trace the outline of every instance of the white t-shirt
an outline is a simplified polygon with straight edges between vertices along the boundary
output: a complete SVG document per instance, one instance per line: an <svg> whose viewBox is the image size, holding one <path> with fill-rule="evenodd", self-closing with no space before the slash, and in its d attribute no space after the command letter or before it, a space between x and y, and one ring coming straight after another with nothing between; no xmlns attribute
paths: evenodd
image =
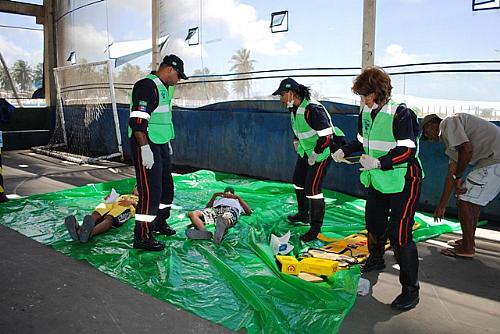
<svg viewBox="0 0 500 334"><path fill-rule="evenodd" d="M214 207L223 206L227 206L237 210L239 217L244 210L240 203L237 199L222 197L214 201L213 206Z"/></svg>
<svg viewBox="0 0 500 334"><path fill-rule="evenodd" d="M458 146L465 142L470 142L473 147L473 152L470 164L479 167L484 167L500 163L500 127L488 121L472 115L463 113L459 113L443 119L440 124L440 138L446 146L446 153L452 161L458 162Z"/></svg>

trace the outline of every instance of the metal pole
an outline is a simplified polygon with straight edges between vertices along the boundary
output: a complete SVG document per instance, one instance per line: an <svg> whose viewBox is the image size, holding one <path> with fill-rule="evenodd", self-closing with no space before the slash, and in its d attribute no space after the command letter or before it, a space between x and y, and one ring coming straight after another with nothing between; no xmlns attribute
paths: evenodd
<svg viewBox="0 0 500 334"><path fill-rule="evenodd" d="M160 62L159 39L159 33L160 11L160 0L152 0L152 66L152 70L157 70L159 66Z"/></svg>
<svg viewBox="0 0 500 334"><path fill-rule="evenodd" d="M115 125L115 129L118 148L118 150L121 156L122 161L123 159L123 152L121 136L119 120L118 116L116 100L114 87L113 74L113 68L111 60L108 60L107 65L108 69L107 67L109 78L109 84L111 101L114 121Z"/></svg>
<svg viewBox="0 0 500 334"><path fill-rule="evenodd" d="M15 97L20 108L21 106L22 108L22 104L20 99L18 95L14 84L8 68L6 63L0 51L0 60L4 68L6 74L9 81Z"/></svg>
<svg viewBox="0 0 500 334"><path fill-rule="evenodd" d="M64 111L63 106L61 89L59 81L58 72L59 72L58 68L54 68L53 71L56 89L57 102L56 111L56 118L57 116L57 110L59 110L59 113L62 130L63 138L63 142L66 147L67 145L67 136L65 126L65 122ZM57 125L57 119L56 121L56 127Z"/></svg>
<svg viewBox="0 0 500 334"><path fill-rule="evenodd" d="M363 29L362 52L362 67L363 69L368 66L374 65L375 34L376 20L376 0L364 0L363 7Z"/></svg>

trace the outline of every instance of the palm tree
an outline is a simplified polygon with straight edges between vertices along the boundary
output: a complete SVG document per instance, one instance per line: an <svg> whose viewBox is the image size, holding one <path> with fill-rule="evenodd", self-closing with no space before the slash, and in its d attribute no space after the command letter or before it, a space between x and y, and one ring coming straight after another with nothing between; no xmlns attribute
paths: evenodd
<svg viewBox="0 0 500 334"><path fill-rule="evenodd" d="M0 69L0 89L7 90L11 89L11 87L8 75L7 74L3 69Z"/></svg>
<svg viewBox="0 0 500 334"><path fill-rule="evenodd" d="M208 83L200 84L196 85L193 94L199 99L203 99L203 98L216 100L219 99L227 99L229 94L225 86L225 82L206 82ZM195 70L192 75L209 75L211 74L209 69L205 67L206 68ZM217 79L221 77L213 77L210 79ZM195 81L200 81L205 78L200 78Z"/></svg>
<svg viewBox="0 0 500 334"><path fill-rule="evenodd" d="M32 78L33 76L31 68L26 61L20 59L15 62L13 66L12 73L13 78L18 84L21 91L27 91L31 88L32 82Z"/></svg>
<svg viewBox="0 0 500 334"><path fill-rule="evenodd" d="M38 63L35 67L35 68L33 72L33 81L37 87L42 87L43 85L43 73L44 75L43 63Z"/></svg>
<svg viewBox="0 0 500 334"><path fill-rule="evenodd" d="M191 77L188 83L176 86L176 96L181 96L186 99L195 100L204 103L203 101L214 100L221 100L227 99L229 93L224 82L212 82L200 83L206 78L201 78ZM211 74L209 69L205 67L204 69L198 69L193 71L193 76L204 75L209 75ZM219 79L220 77L211 76L210 79Z"/></svg>
<svg viewBox="0 0 500 334"><path fill-rule="evenodd" d="M123 66L118 75L117 82L120 83L133 83L141 79L146 75L140 66L127 63Z"/></svg>
<svg viewBox="0 0 500 334"><path fill-rule="evenodd" d="M230 70L236 73L243 73L250 72L254 70L253 64L257 61L250 59L250 50L244 48L240 48L231 58L233 65ZM250 91L251 85L250 78L253 76L250 74L243 74L236 77L239 78L245 78L248 80L241 80L233 82L233 88L237 95L247 98L250 96Z"/></svg>
<svg viewBox="0 0 500 334"><path fill-rule="evenodd" d="M312 98L316 100L317 101L319 101L323 99L323 96L321 92L320 91L312 90L312 95L311 93Z"/></svg>

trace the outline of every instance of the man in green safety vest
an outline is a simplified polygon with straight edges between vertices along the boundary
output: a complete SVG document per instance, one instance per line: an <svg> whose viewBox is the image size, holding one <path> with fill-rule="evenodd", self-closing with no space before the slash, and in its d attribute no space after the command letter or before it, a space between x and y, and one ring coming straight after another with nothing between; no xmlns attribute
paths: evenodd
<svg viewBox="0 0 500 334"><path fill-rule="evenodd" d="M174 54L165 56L157 71L153 71L143 79L138 81L133 87L130 106L129 135L132 155L135 168L139 198L136 211L133 248L155 251L160 251L164 249L164 244L154 238L153 231L169 236L175 234L175 230L170 227L166 221L169 217L174 195L174 187L171 172L171 160L172 148L169 142L176 137L172 120L172 101L174 90L174 85L181 79L187 79L185 74L183 61Z"/></svg>
<svg viewBox="0 0 500 334"><path fill-rule="evenodd" d="M413 240L412 233L416 203L418 202L423 175L421 165L418 159L418 137L419 129L417 117L414 112L403 104L397 105L390 100L392 87L390 77L379 67L367 67L354 81L352 91L361 97L361 113L358 119L358 129L357 140L352 141L333 153L333 159L337 162L354 152L365 151L360 160L362 166L360 178L362 184L369 189L365 212L366 225L368 232L368 244L369 256L361 271L366 272L385 269L384 255L386 239L388 235L396 259L400 267L399 279L402 286L402 293L390 304L393 308L403 311L409 310L419 303L418 256L416 245Z"/></svg>
<svg viewBox="0 0 500 334"><path fill-rule="evenodd" d="M281 82L279 87L272 95L279 95L281 103L289 109L290 113L292 129L294 133L293 145L298 156L293 177L293 184L295 189L298 207L298 214L288 216L288 220L292 223L302 222L310 224L310 229L299 238L303 241L308 242L314 240L320 232L325 212L325 204L322 189L322 183L331 160L330 155L330 148L333 144L342 142L344 135L341 130L333 126L329 113L320 103L312 99L309 88L298 83L293 78L286 78Z"/></svg>

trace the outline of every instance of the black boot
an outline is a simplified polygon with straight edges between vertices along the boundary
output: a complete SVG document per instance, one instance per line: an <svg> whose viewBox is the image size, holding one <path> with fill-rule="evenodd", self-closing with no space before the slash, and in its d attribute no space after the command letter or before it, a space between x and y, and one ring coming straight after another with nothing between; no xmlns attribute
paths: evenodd
<svg viewBox="0 0 500 334"><path fill-rule="evenodd" d="M369 232L367 236L368 243L368 247L369 255L366 261L360 270L364 273L376 270L382 270L386 267L385 265L384 258L386 238L385 234L380 236L377 236Z"/></svg>
<svg viewBox="0 0 500 334"><path fill-rule="evenodd" d="M159 233L163 235L170 236L176 234L176 231L172 228L171 228L167 222L167 220L170 216L170 207L166 207L168 208L161 209L159 210L157 215L152 225L154 231Z"/></svg>
<svg viewBox="0 0 500 334"><path fill-rule="evenodd" d="M134 232L134 239L133 248L137 249L141 249L153 251L160 251L164 249L164 245L162 242L155 240L152 231L150 230L151 224L146 222L136 222Z"/></svg>
<svg viewBox="0 0 500 334"><path fill-rule="evenodd" d="M305 234L301 235L300 239L305 242L308 242L316 239L318 234L320 233L323 222L323 220L325 213L325 204L324 199L312 199L309 201L310 205L310 228Z"/></svg>
<svg viewBox="0 0 500 334"><path fill-rule="evenodd" d="M415 307L419 302L419 293L418 270L419 263L418 262L418 252L415 244L413 241L402 246L394 246L394 252L396 260L400 267L400 273L399 277L402 288L402 293L392 302L391 307L401 311L406 311Z"/></svg>
<svg viewBox="0 0 500 334"><path fill-rule="evenodd" d="M308 200L306 197L305 190L303 189L296 189L295 192L296 192L296 196L298 208L298 213L294 214L295 215L290 215L286 218L292 223L296 223L301 222L306 224L309 223L309 209Z"/></svg>
<svg viewBox="0 0 500 334"><path fill-rule="evenodd" d="M2 192L0 194L0 203L1 203L9 201L9 198L4 194L6 193Z"/></svg>

